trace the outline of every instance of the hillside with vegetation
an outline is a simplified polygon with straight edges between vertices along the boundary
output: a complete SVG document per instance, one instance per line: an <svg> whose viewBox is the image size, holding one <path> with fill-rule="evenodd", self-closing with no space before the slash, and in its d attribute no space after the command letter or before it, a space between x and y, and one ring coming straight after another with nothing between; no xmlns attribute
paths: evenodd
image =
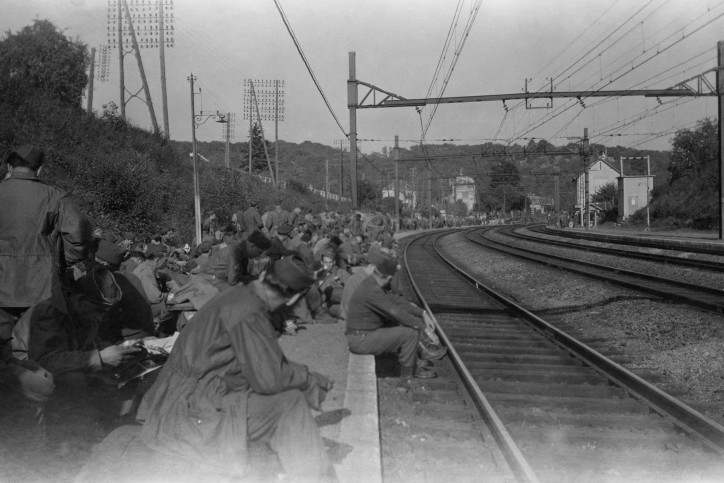
<svg viewBox="0 0 724 483"><path fill-rule="evenodd" d="M80 107L87 79L88 47L79 39L69 39L48 20L35 20L32 25L0 37L0 168L5 172L4 159L14 148L27 143L44 150L47 156L41 178L70 192L98 227L119 231L129 230L148 235L174 225L189 242L193 225L192 143L168 139L129 125L120 118L117 106L109 102L99 113L89 114ZM524 209L527 194L553 198L555 173L559 173L559 190L562 209L571 209L575 201L574 179L583 171L577 143L557 147L543 140L530 140L527 145L482 144L478 145L414 145L401 150L401 158L430 158L430 171L426 161L401 162L401 182L417 195L418 207L425 216L429 193L437 210L444 206L456 175L472 176L477 188L477 212ZM247 141L233 142L230 147L230 169L225 168L223 142L199 142L198 150L209 162L199 162L202 211L215 211L223 222L254 199L264 207L277 202L288 208L298 205L316 211L350 208L308 193L307 188L325 189L325 162L329 162L330 192L350 196L349 153L318 143L308 141L298 144L279 140L277 153L280 163L280 179L288 181L287 188L280 191L248 174L249 150ZM712 229L718 227L716 124L704 119L696 129L680 131L673 140L671 153L592 145L592 156L606 152L609 157L650 155L654 181L652 212L654 223ZM382 189L393 184L394 166L391 146L370 154L362 148L358 164L358 199L363 209L393 209L393 199L382 199ZM252 172L268 176L269 170L259 129L255 126L252 136ZM273 161L275 144L266 141L267 152ZM345 181L340 187L340 161ZM629 167L641 173L642 166Z"/></svg>

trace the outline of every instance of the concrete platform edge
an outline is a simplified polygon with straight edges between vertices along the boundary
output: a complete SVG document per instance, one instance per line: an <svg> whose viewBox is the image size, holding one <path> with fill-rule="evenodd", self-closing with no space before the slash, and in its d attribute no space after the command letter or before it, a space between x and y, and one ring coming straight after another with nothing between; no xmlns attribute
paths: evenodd
<svg viewBox="0 0 724 483"><path fill-rule="evenodd" d="M342 464L336 467L338 477L341 483L354 483L358 482L381 483L382 479L377 386L374 356L350 354L348 365L348 380L344 400L344 407L350 410L351 414L342 420L341 424L339 442L351 445L352 449L346 456Z"/></svg>

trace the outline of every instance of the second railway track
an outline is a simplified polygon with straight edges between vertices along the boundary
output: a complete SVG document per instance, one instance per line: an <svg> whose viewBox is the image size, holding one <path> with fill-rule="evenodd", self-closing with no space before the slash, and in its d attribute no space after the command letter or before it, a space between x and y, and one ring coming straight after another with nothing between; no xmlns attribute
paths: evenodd
<svg viewBox="0 0 724 483"><path fill-rule="evenodd" d="M420 236L406 247L405 262L419 296L435 315L443 339L450 349L450 356L518 479L524 481L679 481L695 477L705 480L724 473L721 457L724 452L724 428L659 390L546 322L487 289L479 282L469 280L443 260L434 243L439 236L461 236L461 234Z"/></svg>

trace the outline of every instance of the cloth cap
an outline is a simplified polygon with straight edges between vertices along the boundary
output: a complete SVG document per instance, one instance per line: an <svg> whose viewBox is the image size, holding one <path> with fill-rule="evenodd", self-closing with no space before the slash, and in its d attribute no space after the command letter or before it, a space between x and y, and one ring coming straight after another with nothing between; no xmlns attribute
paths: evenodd
<svg viewBox="0 0 724 483"><path fill-rule="evenodd" d="M101 236L102 239L107 241L111 243L116 243L118 240L117 236L114 233L110 232L103 232Z"/></svg>
<svg viewBox="0 0 724 483"><path fill-rule="evenodd" d="M292 227L290 225L286 224L280 226L277 231L278 233L283 235L287 235L292 231Z"/></svg>
<svg viewBox="0 0 724 483"><path fill-rule="evenodd" d="M268 250L271 246L271 241L266 237L258 230L254 230L249 236L247 240L253 245L262 250Z"/></svg>
<svg viewBox="0 0 724 483"><path fill-rule="evenodd" d="M122 291L116 282L110 270L100 265L95 265L90 271L76 281L77 287L93 302L101 305L112 306L119 302L122 296Z"/></svg>
<svg viewBox="0 0 724 483"><path fill-rule="evenodd" d="M394 241L393 237L392 237L388 235L383 235L380 239L381 245L384 249L385 248L391 249L393 245Z"/></svg>
<svg viewBox="0 0 724 483"><path fill-rule="evenodd" d="M207 241L205 241L200 245L199 250L202 253L207 253L211 250L212 246L211 242Z"/></svg>
<svg viewBox="0 0 724 483"><path fill-rule="evenodd" d="M124 232L123 235L123 239L126 240L134 241L136 236L135 233L131 232Z"/></svg>
<svg viewBox="0 0 724 483"><path fill-rule="evenodd" d="M380 253L375 253L368 257L369 262L375 265L375 268L381 273L385 275L392 276L395 274L398 268L398 264L397 261L389 257L384 256L384 254Z"/></svg>
<svg viewBox="0 0 724 483"><path fill-rule="evenodd" d="M310 286L314 281L310 270L302 258L297 255L289 255L277 260L272 267L273 272L280 281L291 289L298 292L303 290Z"/></svg>
<svg viewBox="0 0 724 483"><path fill-rule="evenodd" d="M11 166L10 159L13 154L23 159L27 163L29 168L36 170L43 164L44 158L44 153L30 145L23 145L15 151L8 157L8 161Z"/></svg>
<svg viewBox="0 0 724 483"><path fill-rule="evenodd" d="M123 261L124 253L120 247L105 239L99 239L98 245L95 256L108 264L112 268L118 268Z"/></svg>

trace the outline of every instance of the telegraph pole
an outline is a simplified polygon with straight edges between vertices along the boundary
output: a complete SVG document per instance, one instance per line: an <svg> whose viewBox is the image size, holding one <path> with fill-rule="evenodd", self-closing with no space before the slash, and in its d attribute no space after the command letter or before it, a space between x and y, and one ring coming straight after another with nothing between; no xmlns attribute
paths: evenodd
<svg viewBox="0 0 724 483"><path fill-rule="evenodd" d="M160 67L162 98L162 108L164 120L164 137L168 140L170 136L169 131L169 122L167 98L165 61L165 43L164 10L164 0L158 0L159 40ZM228 166L228 153L227 155L227 168Z"/></svg>
<svg viewBox="0 0 724 483"><path fill-rule="evenodd" d="M126 119L125 107L126 103L125 97L124 68L124 55L125 55L123 43L122 14L122 4L120 0L118 0L117 21L117 27L119 58L119 74L120 82L119 80L120 94L120 110L121 118L125 123Z"/></svg>
<svg viewBox="0 0 724 483"><path fill-rule="evenodd" d="M88 90L87 97L87 113L92 115L92 113L94 82L95 72L94 74L96 50L95 47L92 47L90 55L89 78Z"/></svg>
<svg viewBox="0 0 724 483"><path fill-rule="evenodd" d="M399 136L395 134L395 144L393 150L393 157L395 165L395 231L398 232L400 231L400 219L399 196L400 192L399 175L399 162L400 158L399 143Z"/></svg>
<svg viewBox="0 0 724 483"><path fill-rule="evenodd" d="M590 195L589 190L589 154L590 148L588 134L588 128L584 128L584 134L582 146L583 151L582 155L583 161L584 177L585 183L583 204L582 209L583 214L585 210L585 227L588 231L590 227L590 215L589 211L590 207L589 198Z"/></svg>
<svg viewBox="0 0 724 483"><path fill-rule="evenodd" d="M225 127L226 128L225 137L225 167L230 170L230 143L231 121L231 113L227 113L227 119L228 121Z"/></svg>
<svg viewBox="0 0 724 483"><path fill-rule="evenodd" d="M724 164L724 136L722 123L724 118L724 72L724 41L717 42L718 64L718 68L716 72L716 82L718 94L718 119L719 127L718 131L719 141L719 240L724 239L724 170L722 165Z"/></svg>
<svg viewBox="0 0 724 483"><path fill-rule="evenodd" d="M193 162L193 175L194 197L195 232L196 246L200 245L202 240L201 235L201 216L200 193L198 177L196 131L196 125L194 95L194 84L195 78L192 72L188 78L190 83L192 132Z"/></svg>
<svg viewBox="0 0 724 483"><path fill-rule="evenodd" d="M350 134L349 138L350 144L350 164L351 192L352 208L356 210L359 206L358 202L357 171L357 138L356 107L358 103L358 86L356 78L356 52L348 52L349 66L349 79L347 84L348 104L350 119Z"/></svg>
<svg viewBox="0 0 724 483"><path fill-rule="evenodd" d="M329 186L329 161L327 158L325 161L325 211L328 211L328 207L329 191L330 187Z"/></svg>

